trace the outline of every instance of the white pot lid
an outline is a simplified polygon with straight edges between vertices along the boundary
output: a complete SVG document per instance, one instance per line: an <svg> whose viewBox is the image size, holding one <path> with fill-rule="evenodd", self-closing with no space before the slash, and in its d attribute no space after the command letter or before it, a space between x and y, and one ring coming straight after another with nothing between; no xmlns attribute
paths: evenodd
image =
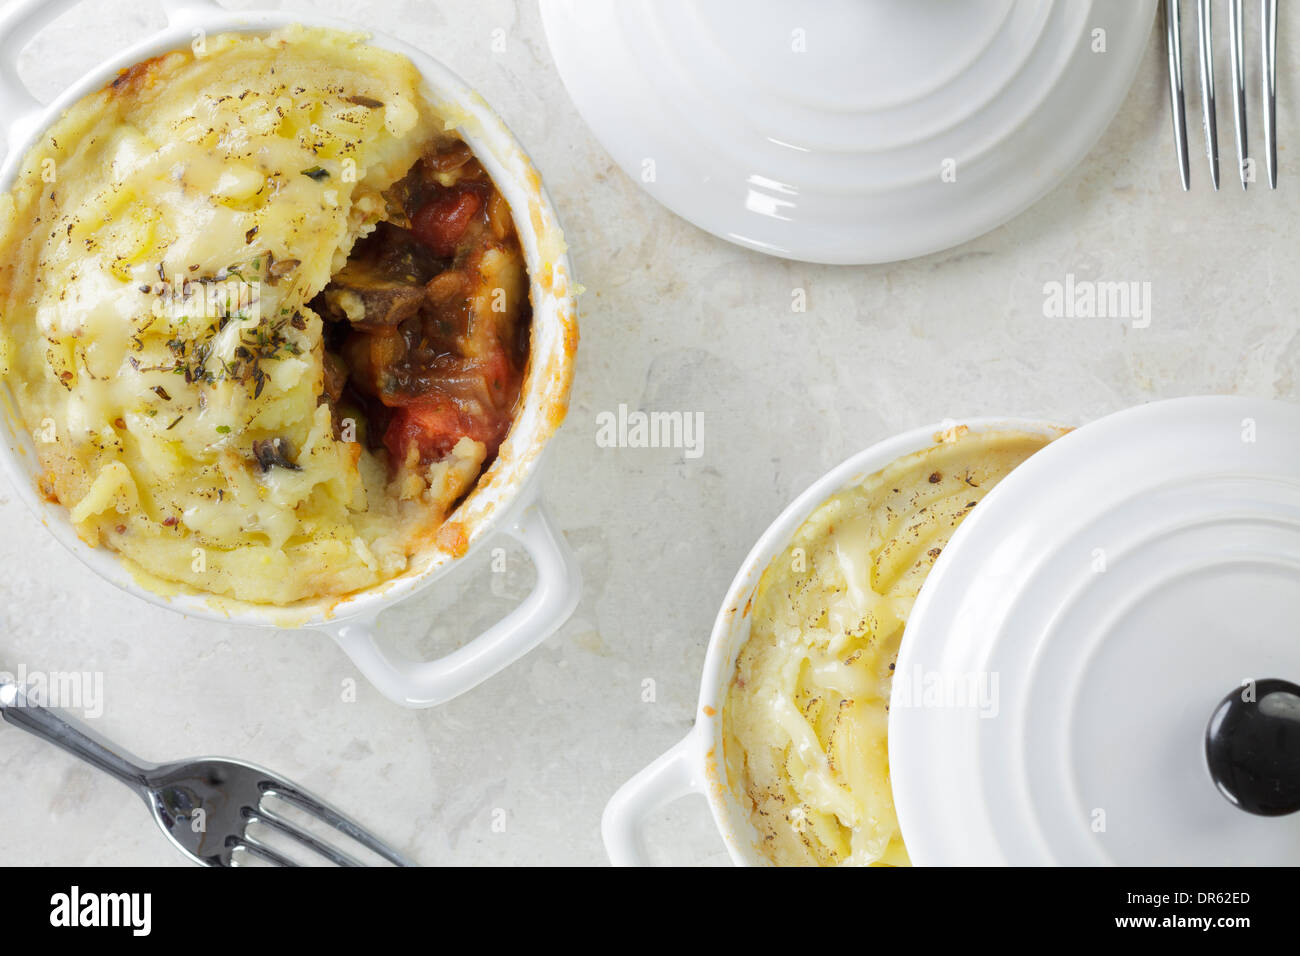
<svg viewBox="0 0 1300 956"><path fill-rule="evenodd" d="M543 0L541 8L548 44L569 94L597 137L628 176L678 215L729 241L778 256L833 263L882 262L925 254L964 242L1005 222L1057 184L1094 144L1121 104L1146 52L1155 0L825 0L800 4L784 0L630 0Z"/></svg>
<svg viewBox="0 0 1300 956"><path fill-rule="evenodd" d="M1260 817L1236 808L1215 788L1204 756L1207 725L1216 706L1245 680L1300 680L1300 406L1256 398L1207 397L1165 401L1122 412L1077 429L1037 453L998 485L965 520L935 565L912 612L895 673L888 735L892 783L905 843L916 864L1072 864L1171 865L1300 863L1300 814Z"/></svg>

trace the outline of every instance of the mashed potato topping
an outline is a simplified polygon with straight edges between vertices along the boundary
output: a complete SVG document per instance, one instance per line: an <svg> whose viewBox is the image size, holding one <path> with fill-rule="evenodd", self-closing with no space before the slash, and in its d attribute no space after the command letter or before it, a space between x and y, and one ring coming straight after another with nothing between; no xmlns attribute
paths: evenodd
<svg viewBox="0 0 1300 956"><path fill-rule="evenodd" d="M290 28L267 35L225 34L142 63L71 108L30 150L10 194L0 198L0 361L45 470L42 492L65 505L83 540L116 549L148 580L275 606L350 593L400 574L474 482L505 434L526 356L527 281L508 210L482 169L420 94L420 76L409 60L339 32ZM382 225L383 241L369 241L358 279L345 287L326 286Z"/></svg>
<svg viewBox="0 0 1300 956"><path fill-rule="evenodd" d="M729 782L761 837L760 851L777 865L908 864L892 801L887 752L888 705L893 671L906 621L926 575L957 526L988 490L1050 439L1013 431L973 433L959 427L933 447L905 457L828 499L805 521L783 553L766 568L753 601L751 634L739 655L723 711L725 755Z"/></svg>

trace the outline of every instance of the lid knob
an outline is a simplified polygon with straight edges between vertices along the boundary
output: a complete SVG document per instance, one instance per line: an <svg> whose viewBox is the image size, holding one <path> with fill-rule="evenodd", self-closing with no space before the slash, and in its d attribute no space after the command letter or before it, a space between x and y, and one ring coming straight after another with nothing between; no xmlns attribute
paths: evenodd
<svg viewBox="0 0 1300 956"><path fill-rule="evenodd" d="M1300 810L1300 686L1280 679L1268 679L1251 682L1225 696L1211 716L1206 733L1206 755L1209 772L1220 792L1233 804L1242 810L1261 815L1282 815Z"/></svg>

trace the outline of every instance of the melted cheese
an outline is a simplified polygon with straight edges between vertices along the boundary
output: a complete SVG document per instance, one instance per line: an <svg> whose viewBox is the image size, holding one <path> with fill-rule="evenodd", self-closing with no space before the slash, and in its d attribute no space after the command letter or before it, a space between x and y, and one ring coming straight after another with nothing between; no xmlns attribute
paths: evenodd
<svg viewBox="0 0 1300 956"><path fill-rule="evenodd" d="M87 542L116 548L144 577L245 601L280 605L360 590L405 571L412 554L429 543L451 503L465 489L466 462L482 463L482 448L458 448L454 461L437 465L423 494L391 487L385 463L357 442L337 440L322 394L322 322L306 305L387 210L382 192L409 169L445 122L422 99L418 72L406 58L367 45L354 34L292 28L264 36L236 34L207 38L202 49L172 52L127 70L114 84L74 105L29 152L11 193L0 198L0 361L47 472L46 481ZM300 469L259 468L251 444L277 437L287 442Z"/></svg>
<svg viewBox="0 0 1300 956"><path fill-rule="evenodd" d="M928 571L962 519L993 485L1049 440L1045 437L1018 433L968 433L963 430L931 448L903 458L828 499L801 526L786 549L765 570L753 601L751 634L739 655L723 709L724 745L729 781L759 834L761 851L777 865L855 865L908 863L892 802L887 753L888 706L893 669L908 615Z"/></svg>

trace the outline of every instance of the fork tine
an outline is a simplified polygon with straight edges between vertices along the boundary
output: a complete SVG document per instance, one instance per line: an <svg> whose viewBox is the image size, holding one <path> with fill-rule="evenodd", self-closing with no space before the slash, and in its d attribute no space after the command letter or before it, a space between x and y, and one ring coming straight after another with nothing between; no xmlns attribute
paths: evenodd
<svg viewBox="0 0 1300 956"><path fill-rule="evenodd" d="M1270 188L1276 189L1277 179L1276 106L1276 33L1277 5L1276 0L1261 0L1261 34L1263 61L1262 78L1264 110L1266 157Z"/></svg>
<svg viewBox="0 0 1300 956"><path fill-rule="evenodd" d="M267 780L263 786L264 795L276 796L313 815L395 864L401 866L416 866L414 863L367 831L354 821L329 807L310 795L283 781Z"/></svg>
<svg viewBox="0 0 1300 956"><path fill-rule="evenodd" d="M1164 0L1170 97L1175 143L1183 189L1187 191L1190 187L1190 176L1187 149L1180 30L1180 18L1178 0Z"/></svg>
<svg viewBox="0 0 1300 956"><path fill-rule="evenodd" d="M1220 183L1214 70L1213 63L1212 18L1210 0L1198 0L1197 10L1199 47L1200 81L1204 131L1213 187L1217 192Z"/></svg>
<svg viewBox="0 0 1300 956"><path fill-rule="evenodd" d="M1230 62L1233 84L1233 110L1237 152L1238 170L1243 190L1248 189L1247 156L1247 133L1246 100L1244 66L1244 45L1242 0L1230 0L1229 14Z"/></svg>
<svg viewBox="0 0 1300 956"><path fill-rule="evenodd" d="M259 823L299 842L336 865L346 867L359 867L364 866L359 861L345 853L327 845L310 834L298 828L284 818L261 807L245 810L245 818L249 824Z"/></svg>
<svg viewBox="0 0 1300 956"><path fill-rule="evenodd" d="M240 847L266 861L281 867L299 867L300 864L252 838L245 835L235 844L236 848Z"/></svg>

